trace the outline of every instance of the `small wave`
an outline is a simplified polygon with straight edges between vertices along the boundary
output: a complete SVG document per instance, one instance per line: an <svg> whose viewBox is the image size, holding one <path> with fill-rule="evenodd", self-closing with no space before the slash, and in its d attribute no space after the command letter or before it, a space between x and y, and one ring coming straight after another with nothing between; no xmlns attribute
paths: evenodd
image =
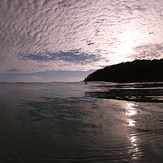
<svg viewBox="0 0 163 163"><path fill-rule="evenodd" d="M158 102L162 103L163 101L163 84L161 83L141 83L137 84L129 83L131 84L127 84L109 85L103 85L103 84L96 86L90 87L90 91L85 92L85 96L88 97L100 98L111 99L124 100L128 101L145 102Z"/></svg>

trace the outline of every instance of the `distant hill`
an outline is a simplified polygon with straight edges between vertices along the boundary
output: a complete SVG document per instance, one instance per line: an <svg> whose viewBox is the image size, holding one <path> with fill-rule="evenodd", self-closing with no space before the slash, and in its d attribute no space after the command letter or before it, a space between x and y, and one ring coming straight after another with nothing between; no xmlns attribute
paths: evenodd
<svg viewBox="0 0 163 163"><path fill-rule="evenodd" d="M89 75L88 76L84 81L96 81L115 82L122 83L122 82L126 83L133 82L163 82L163 59L159 60L135 60L131 62L127 62L114 65L105 67L106 68L100 69L98 70Z"/></svg>

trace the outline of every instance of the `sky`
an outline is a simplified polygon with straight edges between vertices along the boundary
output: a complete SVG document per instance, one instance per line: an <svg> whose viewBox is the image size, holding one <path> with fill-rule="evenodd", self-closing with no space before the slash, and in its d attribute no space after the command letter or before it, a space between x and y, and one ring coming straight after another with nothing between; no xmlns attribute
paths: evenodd
<svg viewBox="0 0 163 163"><path fill-rule="evenodd" d="M0 81L13 82L42 82L65 81L81 81L89 74L96 70L104 67L122 62L131 61L137 59L163 59L163 0L75 0L0 0Z"/></svg>

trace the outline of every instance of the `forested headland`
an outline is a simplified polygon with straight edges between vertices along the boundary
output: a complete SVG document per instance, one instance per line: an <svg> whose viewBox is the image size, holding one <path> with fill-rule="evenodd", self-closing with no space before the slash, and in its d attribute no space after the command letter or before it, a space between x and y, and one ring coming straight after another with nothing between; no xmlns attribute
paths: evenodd
<svg viewBox="0 0 163 163"><path fill-rule="evenodd" d="M96 81L115 82L122 83L122 82L126 83L133 82L163 82L163 59L159 59L161 60L135 60L131 62L125 62L114 65L108 66L102 69L100 69L87 76L84 81Z"/></svg>

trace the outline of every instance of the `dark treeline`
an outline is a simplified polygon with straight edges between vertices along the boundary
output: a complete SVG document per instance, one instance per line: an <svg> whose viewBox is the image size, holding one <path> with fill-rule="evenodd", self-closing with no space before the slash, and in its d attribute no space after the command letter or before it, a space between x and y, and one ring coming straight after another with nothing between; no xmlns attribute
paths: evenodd
<svg viewBox="0 0 163 163"><path fill-rule="evenodd" d="M85 77L85 81L98 81L115 82L122 83L122 82L126 83L131 82L163 82L163 59L159 60L136 60L131 62L121 63L116 65L108 66L102 69L98 70L91 74L86 78Z"/></svg>

